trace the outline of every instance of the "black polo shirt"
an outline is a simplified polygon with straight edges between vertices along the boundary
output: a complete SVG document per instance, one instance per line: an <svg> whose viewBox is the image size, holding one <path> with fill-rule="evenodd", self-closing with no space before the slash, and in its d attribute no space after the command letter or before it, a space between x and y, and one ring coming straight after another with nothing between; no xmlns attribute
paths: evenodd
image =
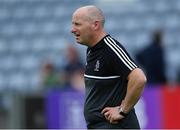
<svg viewBox="0 0 180 130"><path fill-rule="evenodd" d="M91 126L90 125L98 122L102 122L106 121L105 117L101 114L102 109L106 107L116 106L120 105L121 102L124 98L126 93L127 87L127 77L130 72L134 69L138 67L137 66L131 58L125 49L117 40L113 39L110 35L106 35L104 38L99 41L96 45L92 47L87 49L87 60L85 73L84 75L85 79L85 83L86 97L84 107L84 113L87 124L87 125Z"/></svg>

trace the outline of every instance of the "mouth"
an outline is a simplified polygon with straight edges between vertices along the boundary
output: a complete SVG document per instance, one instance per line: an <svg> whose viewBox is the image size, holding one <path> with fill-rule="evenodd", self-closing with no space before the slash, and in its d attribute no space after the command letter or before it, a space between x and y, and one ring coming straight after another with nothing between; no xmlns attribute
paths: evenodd
<svg viewBox="0 0 180 130"><path fill-rule="evenodd" d="M81 35L79 34L75 34L76 37L79 37Z"/></svg>
<svg viewBox="0 0 180 130"><path fill-rule="evenodd" d="M81 36L79 34L75 34L75 38L77 39Z"/></svg>

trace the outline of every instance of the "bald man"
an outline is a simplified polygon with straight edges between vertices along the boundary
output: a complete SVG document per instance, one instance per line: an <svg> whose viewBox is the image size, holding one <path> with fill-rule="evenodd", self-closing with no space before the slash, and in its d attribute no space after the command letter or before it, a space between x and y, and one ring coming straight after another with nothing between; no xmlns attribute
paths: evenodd
<svg viewBox="0 0 180 130"><path fill-rule="evenodd" d="M121 129L128 128L139 129L140 127L135 113L134 106L138 101L143 91L146 81L146 77L143 72L133 60L122 45L108 34L106 32L104 29L105 18L101 10L95 6L89 5L90 6L85 6L78 9L73 13L72 20L72 30L71 30L74 35L77 42L88 47L87 50L87 61L86 68L84 76L85 80L85 95L84 114L88 129Z"/></svg>

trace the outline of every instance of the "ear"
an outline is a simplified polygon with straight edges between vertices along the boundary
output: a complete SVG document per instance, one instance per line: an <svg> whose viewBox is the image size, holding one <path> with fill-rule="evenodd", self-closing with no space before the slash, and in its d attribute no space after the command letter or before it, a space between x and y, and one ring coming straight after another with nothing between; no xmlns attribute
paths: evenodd
<svg viewBox="0 0 180 130"><path fill-rule="evenodd" d="M100 25L100 22L99 21L95 21L93 25L94 29L94 30L98 30Z"/></svg>

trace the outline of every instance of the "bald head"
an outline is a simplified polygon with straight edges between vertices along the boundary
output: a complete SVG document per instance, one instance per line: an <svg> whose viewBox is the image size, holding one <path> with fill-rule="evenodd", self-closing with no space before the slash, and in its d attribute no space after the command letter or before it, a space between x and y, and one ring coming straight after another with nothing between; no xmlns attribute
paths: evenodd
<svg viewBox="0 0 180 130"><path fill-rule="evenodd" d="M83 16L85 20L92 21L97 21L101 22L102 26L104 26L105 20L104 16L101 10L95 6L93 5L87 5L89 6L84 6L78 9L74 12L74 15L78 14L82 14L80 15Z"/></svg>
<svg viewBox="0 0 180 130"><path fill-rule="evenodd" d="M90 6L86 6L78 8L73 14L72 19L72 27L71 31L74 35L78 44L79 43L89 46L93 46L101 40L106 34L105 30L104 29L104 22L105 22L103 14L101 10L95 6L91 5Z"/></svg>

